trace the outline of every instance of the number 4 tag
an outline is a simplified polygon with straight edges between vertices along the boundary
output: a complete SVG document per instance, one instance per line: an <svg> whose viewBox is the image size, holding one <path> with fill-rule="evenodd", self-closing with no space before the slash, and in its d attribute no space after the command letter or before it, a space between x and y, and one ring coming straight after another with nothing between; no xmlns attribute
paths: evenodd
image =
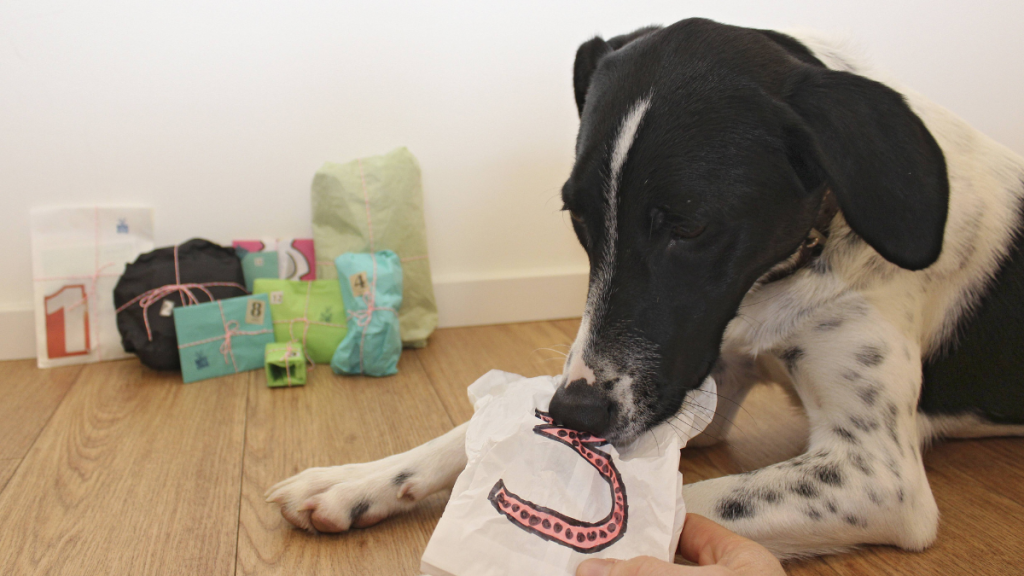
<svg viewBox="0 0 1024 576"><path fill-rule="evenodd" d="M350 276L349 279L353 295L356 297L361 297L369 291L369 285L367 273L364 270Z"/></svg>

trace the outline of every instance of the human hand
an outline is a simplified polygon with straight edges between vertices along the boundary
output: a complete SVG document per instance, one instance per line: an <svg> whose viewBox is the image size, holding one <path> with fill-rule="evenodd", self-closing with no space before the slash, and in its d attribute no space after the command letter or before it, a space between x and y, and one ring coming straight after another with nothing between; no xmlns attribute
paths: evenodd
<svg viewBox="0 0 1024 576"><path fill-rule="evenodd" d="M687 514L679 545L679 553L686 559L699 565L695 567L671 564L646 556L625 560L598 559L586 560L577 567L576 576L786 576L780 562L764 547L732 532L713 521L697 514Z"/></svg>

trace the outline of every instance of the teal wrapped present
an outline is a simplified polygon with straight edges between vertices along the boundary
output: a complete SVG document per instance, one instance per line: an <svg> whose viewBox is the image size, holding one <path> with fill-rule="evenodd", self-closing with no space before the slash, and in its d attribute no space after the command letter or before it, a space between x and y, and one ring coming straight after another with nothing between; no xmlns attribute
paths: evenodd
<svg viewBox="0 0 1024 576"><path fill-rule="evenodd" d="M173 312L183 379L187 383L264 367L264 352L266 344L274 342L273 325L267 295L262 294L225 299L196 305L175 308Z"/></svg>
<svg viewBox="0 0 1024 576"><path fill-rule="evenodd" d="M241 260L247 291L253 293L254 281L261 278L278 278L279 270L279 258L277 252L251 252L243 248L236 248L236 252Z"/></svg>
<svg viewBox="0 0 1024 576"><path fill-rule="evenodd" d="M335 262L348 319L348 331L332 357L331 366L336 374L364 374L372 376L385 376L397 373L397 365L402 349L399 313L403 297L403 269L399 258L394 251L386 250L373 253L348 253L338 256Z"/></svg>

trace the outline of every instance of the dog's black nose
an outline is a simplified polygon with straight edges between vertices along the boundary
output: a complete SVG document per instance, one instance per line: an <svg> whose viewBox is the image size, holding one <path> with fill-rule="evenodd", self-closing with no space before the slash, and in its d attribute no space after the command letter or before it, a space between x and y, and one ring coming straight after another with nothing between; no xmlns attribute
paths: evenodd
<svg viewBox="0 0 1024 576"><path fill-rule="evenodd" d="M611 423L612 404L597 385L590 385L583 379L578 379L558 389L550 402L549 413L556 423L575 430L588 432L596 436L603 437Z"/></svg>

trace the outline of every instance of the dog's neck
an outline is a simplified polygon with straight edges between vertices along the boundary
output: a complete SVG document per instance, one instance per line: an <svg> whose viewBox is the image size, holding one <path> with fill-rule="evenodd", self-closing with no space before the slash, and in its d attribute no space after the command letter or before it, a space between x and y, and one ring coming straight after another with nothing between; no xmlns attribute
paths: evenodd
<svg viewBox="0 0 1024 576"><path fill-rule="evenodd" d="M826 190L823 196L820 208L814 224L805 240L794 254L778 265L772 268L760 281L759 285L771 283L788 277L808 265L821 255L830 233L831 224L839 210L838 204L831 190Z"/></svg>

